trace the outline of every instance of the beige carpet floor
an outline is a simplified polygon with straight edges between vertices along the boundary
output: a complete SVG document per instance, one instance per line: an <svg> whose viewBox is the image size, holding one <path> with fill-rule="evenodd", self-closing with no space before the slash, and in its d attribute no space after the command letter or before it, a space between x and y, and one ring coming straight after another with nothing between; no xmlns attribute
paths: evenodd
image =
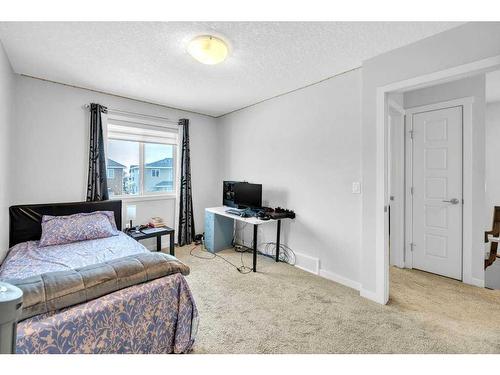
<svg viewBox="0 0 500 375"><path fill-rule="evenodd" d="M389 305L383 306L360 297L357 291L283 263L277 263L263 256L258 257L258 273L241 274L220 258L205 260L190 256L191 246L176 249L176 256L191 267L191 273L187 278L199 309L200 323L194 353L500 353L500 292L469 286L453 280L419 271L393 268L391 272L391 299ZM218 253L237 265L241 264L240 255L231 249ZM251 262L251 254L243 254L244 263L249 266ZM193 253L203 256L209 256L198 248Z"/></svg>

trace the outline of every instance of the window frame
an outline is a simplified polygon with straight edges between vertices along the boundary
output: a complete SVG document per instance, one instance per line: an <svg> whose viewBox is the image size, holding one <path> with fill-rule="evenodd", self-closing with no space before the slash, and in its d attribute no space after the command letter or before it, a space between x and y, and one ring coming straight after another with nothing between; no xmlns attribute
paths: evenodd
<svg viewBox="0 0 500 375"><path fill-rule="evenodd" d="M106 175L107 179L114 179L115 177L115 170L116 169L112 168L107 167L107 173ZM111 176L112 174L112 178ZM113 173L110 173L111 172Z"/></svg>
<svg viewBox="0 0 500 375"><path fill-rule="evenodd" d="M106 116L105 135L105 149L106 155L108 155L107 149L109 140L122 141L126 141L109 135L107 127L107 123L114 120L121 121L125 121L131 123L130 127L141 127L141 125L151 126L153 121L155 127L164 128L167 132L170 129L176 129L171 133L177 133L177 142L161 142L159 143L143 141L131 141L139 144L139 168L138 179L139 185L138 194L130 195L114 195L109 199L128 201L140 201L166 199L176 199L178 195L178 191L179 185L176 180L178 175L178 152L180 145L180 133L177 128L167 123L159 125L155 117L148 119L143 116L139 117L125 116L118 114L114 115L110 110ZM145 177L145 144L157 144L173 146L172 157L172 174L173 190L170 192L161 191L157 192L147 192L144 185Z"/></svg>

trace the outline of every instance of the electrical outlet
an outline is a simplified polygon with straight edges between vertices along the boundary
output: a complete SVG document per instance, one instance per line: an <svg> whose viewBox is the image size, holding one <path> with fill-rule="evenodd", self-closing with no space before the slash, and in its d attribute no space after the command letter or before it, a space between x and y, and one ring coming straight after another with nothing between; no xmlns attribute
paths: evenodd
<svg viewBox="0 0 500 375"><path fill-rule="evenodd" d="M360 194L361 192L361 186L360 182L353 182L352 185L352 193L355 194Z"/></svg>

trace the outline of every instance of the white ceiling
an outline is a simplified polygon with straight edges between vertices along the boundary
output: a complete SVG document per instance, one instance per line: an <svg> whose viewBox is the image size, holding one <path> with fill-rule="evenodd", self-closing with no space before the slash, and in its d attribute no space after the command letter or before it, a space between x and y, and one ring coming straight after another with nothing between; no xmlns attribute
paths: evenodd
<svg viewBox="0 0 500 375"><path fill-rule="evenodd" d="M454 27L460 23L444 22L375 23L365 22L121 22L76 22L28 22L1 22L0 36L15 72L54 81L216 116L230 112L359 66L363 60ZM186 43L199 34L216 34L230 44L230 56L224 63L215 66L201 65L185 52Z"/></svg>
<svg viewBox="0 0 500 375"><path fill-rule="evenodd" d="M486 74L486 102L496 102L500 101L500 70L497 70Z"/></svg>

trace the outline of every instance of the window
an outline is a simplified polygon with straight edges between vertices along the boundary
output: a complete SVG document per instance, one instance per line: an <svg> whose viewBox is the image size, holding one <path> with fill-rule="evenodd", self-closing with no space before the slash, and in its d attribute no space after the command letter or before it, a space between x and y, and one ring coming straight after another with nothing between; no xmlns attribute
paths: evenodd
<svg viewBox="0 0 500 375"><path fill-rule="evenodd" d="M107 133L108 137L107 147L108 177L108 188L110 196L119 197L137 197L158 194L175 194L176 159L177 145L177 128L156 125L152 126L148 120L142 119L128 118L124 121L122 115L118 118L108 115ZM112 174L108 173L113 170Z"/></svg>
<svg viewBox="0 0 500 375"><path fill-rule="evenodd" d="M115 177L114 173L114 169L110 168L108 168L107 171L107 178L110 179L114 179Z"/></svg>
<svg viewBox="0 0 500 375"><path fill-rule="evenodd" d="M140 150L140 146L139 142L125 141L122 140L108 139L107 149L108 177L108 189L110 196L129 196L138 195L140 191L137 181L138 168L140 160L139 154ZM113 166L113 177L109 174L110 166ZM121 181L115 177L116 174L121 175ZM114 181L109 181L112 177Z"/></svg>
<svg viewBox="0 0 500 375"><path fill-rule="evenodd" d="M173 167L173 163L174 145L148 143L144 145L145 159L145 167L148 172L145 176L144 183L144 189L146 193L161 192L174 192Z"/></svg>

